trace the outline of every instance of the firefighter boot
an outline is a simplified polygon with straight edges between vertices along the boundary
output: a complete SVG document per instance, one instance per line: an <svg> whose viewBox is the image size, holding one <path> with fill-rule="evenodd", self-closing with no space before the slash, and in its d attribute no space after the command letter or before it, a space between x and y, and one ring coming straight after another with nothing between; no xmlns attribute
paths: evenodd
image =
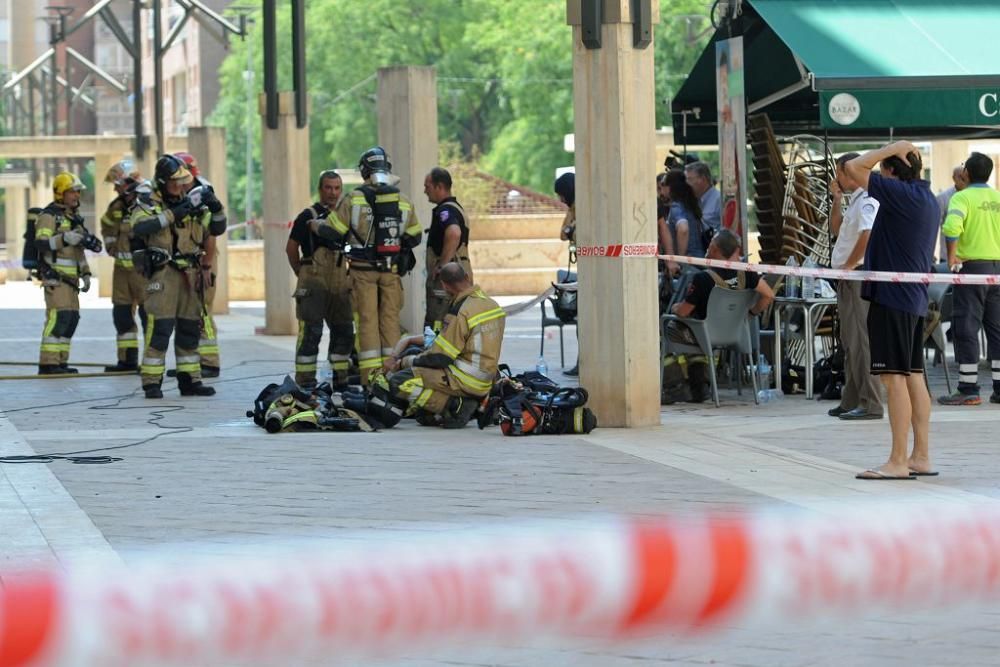
<svg viewBox="0 0 1000 667"><path fill-rule="evenodd" d="M482 399L478 399L469 397L451 397L448 401L447 409L443 415L442 426L446 429L451 429L464 428L473 416Z"/></svg>
<svg viewBox="0 0 1000 667"><path fill-rule="evenodd" d="M145 394L145 398L150 399L158 399L163 398L163 394L161 388L159 384L149 384L147 385L143 385L142 388Z"/></svg>
<svg viewBox="0 0 1000 667"><path fill-rule="evenodd" d="M663 384L661 392L661 405L670 405L679 402L690 401L692 397L682 369L677 357L673 355L669 355L663 359Z"/></svg>
<svg viewBox="0 0 1000 667"><path fill-rule="evenodd" d="M708 360L702 355L689 357L687 366L688 378L688 384L690 391L690 402L697 403L703 402L709 398L711 394L707 377L708 365L707 367Z"/></svg>
<svg viewBox="0 0 1000 667"><path fill-rule="evenodd" d="M181 372L177 374L178 386L181 396L211 396L216 394L215 388L204 385L201 381L194 381L188 373Z"/></svg>

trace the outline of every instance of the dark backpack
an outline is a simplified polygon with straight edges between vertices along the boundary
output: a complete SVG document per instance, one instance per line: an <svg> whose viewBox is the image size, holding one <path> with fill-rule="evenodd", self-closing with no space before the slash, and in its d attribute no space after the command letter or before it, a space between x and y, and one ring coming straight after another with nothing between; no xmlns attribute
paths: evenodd
<svg viewBox="0 0 1000 667"><path fill-rule="evenodd" d="M579 434L588 433L597 427L597 419L593 412L585 406L590 394L582 387L561 387L545 375L531 371L513 377L508 366L500 365L500 378L494 385L479 416L478 424L481 430L491 424L499 424L503 435L516 436L535 434L550 435L575 433Z"/></svg>
<svg viewBox="0 0 1000 667"><path fill-rule="evenodd" d="M39 269L41 259L37 248L35 244L37 218L45 209L37 207L31 207L28 211L26 229L23 236L24 242L21 261L23 268L30 271Z"/></svg>

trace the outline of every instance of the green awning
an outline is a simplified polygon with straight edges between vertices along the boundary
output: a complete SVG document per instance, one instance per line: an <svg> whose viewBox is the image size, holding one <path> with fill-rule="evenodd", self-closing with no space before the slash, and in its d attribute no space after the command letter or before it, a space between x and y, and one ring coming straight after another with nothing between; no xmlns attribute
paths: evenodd
<svg viewBox="0 0 1000 667"><path fill-rule="evenodd" d="M993 0L745 0L744 12L733 33L744 36L745 76L748 112L767 112L778 135L828 132L835 138L885 137L890 129L913 138L1000 136L1000 54L990 47L1000 34L1000 2ZM716 110L713 66L715 42L728 36L718 30L673 101L675 135L681 140L686 126L688 143L715 143Z"/></svg>

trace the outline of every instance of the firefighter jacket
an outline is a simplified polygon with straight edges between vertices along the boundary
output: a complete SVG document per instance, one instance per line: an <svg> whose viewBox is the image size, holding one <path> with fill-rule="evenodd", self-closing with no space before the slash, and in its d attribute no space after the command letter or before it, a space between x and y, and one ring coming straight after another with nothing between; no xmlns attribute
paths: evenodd
<svg viewBox="0 0 1000 667"><path fill-rule="evenodd" d="M450 384L459 386L470 396L484 396L489 393L497 373L505 325L506 312L477 286L473 286L454 297L442 331L435 338L429 349L418 355L406 358L404 366L442 368L449 376Z"/></svg>
<svg viewBox="0 0 1000 667"><path fill-rule="evenodd" d="M134 267L130 240L131 226L128 213L130 206L122 196L118 196L111 202L101 220L101 233L106 251L111 256L115 258L115 265L129 269Z"/></svg>
<svg viewBox="0 0 1000 667"><path fill-rule="evenodd" d="M334 238L352 246L352 262L375 264L379 257L397 255L404 249L416 247L422 239L422 228L417 218L411 202L393 187L366 185L355 189L349 196L342 199L335 212L326 219L327 229L321 228L320 234L330 237L329 231L332 227Z"/></svg>
<svg viewBox="0 0 1000 667"><path fill-rule="evenodd" d="M175 268L182 269L199 266L206 239L211 235L218 236L225 232L226 228L225 220L220 221L213 219L212 213L204 206L198 207L178 220L170 206L164 202L161 193L157 191L153 194L149 206L141 204L134 207L128 217L128 222L132 228L132 235L136 236L136 227L153 219L160 220L160 226L155 232L144 236L146 250L166 256Z"/></svg>
<svg viewBox="0 0 1000 667"><path fill-rule="evenodd" d="M70 246L64 242L63 233L69 231L75 227L82 227L83 220L77 216L75 210L69 210L60 203L52 202L38 216L36 222L35 241L41 261L56 272L63 281L76 285L79 277L92 275L86 259L85 251L82 245Z"/></svg>

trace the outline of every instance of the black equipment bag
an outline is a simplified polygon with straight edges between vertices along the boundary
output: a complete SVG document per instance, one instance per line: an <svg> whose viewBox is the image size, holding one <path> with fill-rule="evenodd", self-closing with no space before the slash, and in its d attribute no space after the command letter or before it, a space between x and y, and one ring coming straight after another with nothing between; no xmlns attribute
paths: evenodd
<svg viewBox="0 0 1000 667"><path fill-rule="evenodd" d="M515 436L534 434L551 435L576 433L581 434L588 433L597 427L597 418L589 408L584 407L590 396L583 387L561 387L545 375L531 371L513 377L508 366L501 364L499 379L484 403L485 407L479 414L480 430L491 424L499 424L504 435Z"/></svg>

